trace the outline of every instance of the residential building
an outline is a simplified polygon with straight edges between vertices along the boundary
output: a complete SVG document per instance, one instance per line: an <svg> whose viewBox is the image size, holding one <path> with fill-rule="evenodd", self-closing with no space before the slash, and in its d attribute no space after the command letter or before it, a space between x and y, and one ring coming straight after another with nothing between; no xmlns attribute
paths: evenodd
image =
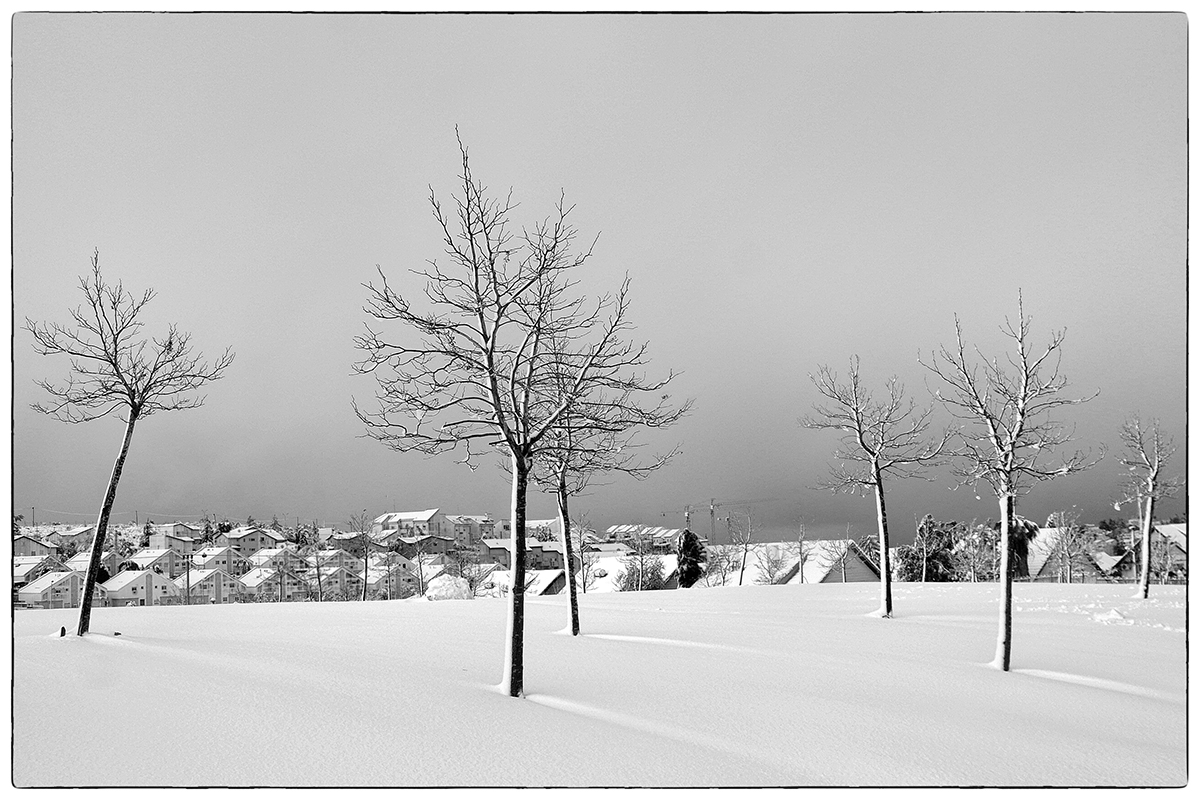
<svg viewBox="0 0 1200 800"><path fill-rule="evenodd" d="M305 559L310 568L315 568L319 562L322 572L329 571L342 567L356 573L361 573L364 567L364 560L356 557L347 551L335 548L317 551L314 555L308 555Z"/></svg>
<svg viewBox="0 0 1200 800"><path fill-rule="evenodd" d="M419 554L443 554L456 550L456 544L454 538L431 534L425 534L411 537L405 536L398 539L398 551L407 558L414 558Z"/></svg>
<svg viewBox="0 0 1200 800"><path fill-rule="evenodd" d="M269 528L249 527L240 527L225 533L218 533L213 542L216 547L231 547L244 558L264 548L273 548L282 546L286 539L283 534Z"/></svg>
<svg viewBox="0 0 1200 800"><path fill-rule="evenodd" d="M173 579L183 573L188 567L189 558L171 549L151 549L147 548L139 551L127 560L134 563L142 570L158 571Z"/></svg>
<svg viewBox="0 0 1200 800"><path fill-rule="evenodd" d="M525 575L525 596L555 595L565 590L566 584L566 572L561 569L547 569L543 570L526 570ZM504 596L509 593L511 586L511 570L495 569L484 578L478 594L484 596Z"/></svg>
<svg viewBox="0 0 1200 800"><path fill-rule="evenodd" d="M258 567L250 570L239 578L245 596L261 600L277 600L290 601L307 599L309 592L306 579L287 569Z"/></svg>
<svg viewBox="0 0 1200 800"><path fill-rule="evenodd" d="M61 547L74 546L77 550L90 547L95 533L95 525L90 526L81 526L60 530L53 530L45 538Z"/></svg>
<svg viewBox="0 0 1200 800"><path fill-rule="evenodd" d="M14 537L13 542L13 555L18 557L41 556L57 556L59 548L55 542L48 542L26 534L21 534Z"/></svg>
<svg viewBox="0 0 1200 800"><path fill-rule="evenodd" d="M669 553L677 551L678 541L683 529L675 529L634 524L609 526L604 541L610 543L620 542L630 544L637 542L648 547L651 551L661 553Z"/></svg>
<svg viewBox="0 0 1200 800"><path fill-rule="evenodd" d="M565 561L563 547L560 541L543 541L527 538L525 543L526 551L526 568L535 570L548 569L563 569ZM488 563L501 565L506 569L510 568L510 541L501 539L483 539L477 546L480 563ZM577 555L576 566L578 566L579 560Z"/></svg>
<svg viewBox="0 0 1200 800"><path fill-rule="evenodd" d="M447 515L446 519L451 527L449 534L455 541L458 547L471 547L484 538L494 538L496 522L488 515Z"/></svg>
<svg viewBox="0 0 1200 800"><path fill-rule="evenodd" d="M323 600L344 599L353 600L361 597L362 585L362 572L355 573L341 566L326 571L323 567L320 578L320 589ZM315 595L317 591L317 579L315 570L311 570L306 577L307 588L310 594Z"/></svg>
<svg viewBox="0 0 1200 800"><path fill-rule="evenodd" d="M407 567L397 564L389 566L368 567L366 578L368 585L368 595L377 594L385 597L396 598L417 593L417 578Z"/></svg>
<svg viewBox="0 0 1200 800"><path fill-rule="evenodd" d="M185 557L189 557L199 550L201 546L197 537L177 535L169 533L150 533L147 549L156 550L171 550Z"/></svg>
<svg viewBox="0 0 1200 800"><path fill-rule="evenodd" d="M251 568L249 560L241 555L230 546L213 546L201 550L192 557L192 564L195 569L220 569L235 577L241 576Z"/></svg>
<svg viewBox="0 0 1200 800"><path fill-rule="evenodd" d="M80 572L86 575L90 562L91 553L89 548L79 552L64 562L67 569ZM108 576L114 576L120 571L118 567L121 560L118 554L112 551L104 551L101 557L101 567L107 571Z"/></svg>
<svg viewBox="0 0 1200 800"><path fill-rule="evenodd" d="M78 607L82 597L86 577L78 572L56 572L47 572L18 591L18 600L28 605L46 608L69 608ZM101 584L96 584L93 599L93 605L97 606L105 604L105 592Z"/></svg>
<svg viewBox="0 0 1200 800"><path fill-rule="evenodd" d="M14 598L16 589L32 582L44 574L57 571L66 572L72 571L56 557L48 555L34 556L14 556L13 561L13 576Z"/></svg>
<svg viewBox="0 0 1200 800"><path fill-rule="evenodd" d="M396 531L407 537L427 535L444 536L452 536L453 526L438 508L413 512L394 512L381 515L374 520L372 533L381 534Z"/></svg>
<svg viewBox="0 0 1200 800"><path fill-rule="evenodd" d="M182 595L181 602L194 605L201 604L218 604L239 602L243 588L238 580L221 569L212 568L187 572L174 579L174 584Z"/></svg>
<svg viewBox="0 0 1200 800"><path fill-rule="evenodd" d="M150 535L170 536L176 538L182 538L199 539L203 534L203 526L180 522L157 524L151 525Z"/></svg>
<svg viewBox="0 0 1200 800"><path fill-rule="evenodd" d="M126 570L105 582L102 587L106 592L109 606L141 606L160 605L166 602L174 603L179 601L180 591L166 575L150 570Z"/></svg>
<svg viewBox="0 0 1200 800"><path fill-rule="evenodd" d="M265 567L273 569L281 568L293 572L302 572L308 570L309 562L294 550L289 548L264 548L251 555L248 559L252 567Z"/></svg>

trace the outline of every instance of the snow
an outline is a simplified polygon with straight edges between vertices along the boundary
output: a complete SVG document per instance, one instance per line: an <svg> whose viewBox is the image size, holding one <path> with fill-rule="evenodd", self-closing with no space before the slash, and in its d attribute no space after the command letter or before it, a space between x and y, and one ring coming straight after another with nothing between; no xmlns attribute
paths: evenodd
<svg viewBox="0 0 1200 800"><path fill-rule="evenodd" d="M579 595L583 636L564 635L566 595L526 598L525 698L500 694L507 602L501 599L94 608L91 636L58 638L59 626L73 629L76 610L17 610L13 630L13 781L18 785L378 786L1058 785L1181 786L1186 780L1186 588L1153 586L1148 601L1131 599L1129 585L1016 583L1012 673L991 669L999 591L995 584L894 584L895 619L866 617L879 603L876 583L838 583ZM103 731L76 748L59 731Z"/></svg>
<svg viewBox="0 0 1200 800"><path fill-rule="evenodd" d="M467 580L446 574L441 574L429 581L425 595L427 600L456 600L467 599L471 597L471 591Z"/></svg>

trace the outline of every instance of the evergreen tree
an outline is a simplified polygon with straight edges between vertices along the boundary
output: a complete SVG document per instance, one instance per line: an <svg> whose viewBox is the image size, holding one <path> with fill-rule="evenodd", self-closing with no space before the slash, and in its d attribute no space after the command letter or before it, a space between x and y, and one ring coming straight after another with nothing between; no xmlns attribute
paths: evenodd
<svg viewBox="0 0 1200 800"><path fill-rule="evenodd" d="M678 561L679 588L688 588L695 584L704 573L706 554L704 546L697 536L689 530L685 529L680 538Z"/></svg>

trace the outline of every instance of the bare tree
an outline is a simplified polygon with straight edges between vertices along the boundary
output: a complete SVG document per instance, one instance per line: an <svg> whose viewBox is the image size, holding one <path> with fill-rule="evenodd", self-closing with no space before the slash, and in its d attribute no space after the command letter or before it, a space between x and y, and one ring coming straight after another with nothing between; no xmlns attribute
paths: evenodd
<svg viewBox="0 0 1200 800"><path fill-rule="evenodd" d="M805 581L804 569L805 565L810 558L809 549L806 545L806 528L802 523L798 528L797 538L798 570L799 581L802 585Z"/></svg>
<svg viewBox="0 0 1200 800"><path fill-rule="evenodd" d="M472 466L486 453L499 453L508 460L512 477L511 585L502 689L513 697L523 695L523 646L527 487L535 459L545 448L544 440L595 375L619 371L639 359L641 350L623 341L625 292L600 298L593 306L570 294L576 285L569 275L589 258L592 250L574 251L577 231L568 220L570 209L560 200L554 216L516 235L509 230L512 198L494 199L471 171L467 150L461 143L461 195L454 198L455 214L447 214L431 189L430 200L451 266L432 261L414 274L425 281L425 296L433 310L419 312L379 271L381 285L368 284L368 316L381 323L399 323L411 336L391 341L370 327L354 341L364 355L355 370L376 377L378 411L353 407L371 437L400 452L432 454L461 451L461 462ZM570 375L570 387L565 398L559 391L558 376Z"/></svg>
<svg viewBox="0 0 1200 800"><path fill-rule="evenodd" d="M996 575L996 531L989 525L980 525L972 522L954 544L959 579L971 582L989 581Z"/></svg>
<svg viewBox="0 0 1200 800"><path fill-rule="evenodd" d="M636 460L638 445L633 442L632 432L638 427L663 428L672 424L690 409L690 401L675 409L667 405L668 396L660 393L674 375L670 373L663 381L651 382L639 375L613 369L593 371L587 385L576 386L573 379L576 370L553 376L553 384L560 400L568 401L573 391L577 396L546 436L545 445L533 471L534 480L555 494L568 583L570 626L573 635L578 635L580 628L574 565L576 561L570 527L569 499L582 493L597 475L618 472L643 480L672 459L679 449L644 461ZM620 366L639 366L645 362L643 344L636 355L630 354ZM622 317L628 281L620 294ZM646 402L640 401L648 392L659 395Z"/></svg>
<svg viewBox="0 0 1200 800"><path fill-rule="evenodd" d="M70 312L74 324L36 323L27 318L25 327L34 337L34 351L41 355L68 355L71 359L71 374L63 384L36 382L52 397L52 402L33 404L33 410L70 423L86 422L113 414L124 414L125 432L100 509L83 590L77 632L81 636L89 631L92 603L111 511L136 422L155 413L196 408L205 401L191 392L222 376L235 357L228 349L210 365L193 351L189 333L179 331L172 323L163 338L142 337L141 312L156 295L151 288L136 298L119 283L111 285L102 278L97 250L91 258L91 274L78 280L87 301Z"/></svg>
<svg viewBox="0 0 1200 800"><path fill-rule="evenodd" d="M1000 580L1002 588L995 666L1006 672L1010 669L1012 625L1012 530L1017 498L1027 493L1034 484L1086 470L1096 463L1080 451L1047 465L1053 452L1074 438L1053 415L1057 410L1089 400L1062 397L1067 379L1059 372L1064 331L1053 332L1045 349L1035 349L1030 342L1031 318L1026 316L1019 295L1017 324L1007 319L1001 333L1011 341L1013 350L1004 361L985 358L975 349L981 365L971 364L963 341L961 323L955 316L956 345L952 350L942 346L928 361L918 359L947 389L946 395L939 389L935 395L955 417L970 425L970 433L963 432L958 438L960 460L956 470L963 485L988 484L994 492L1000 507Z"/></svg>
<svg viewBox="0 0 1200 800"><path fill-rule="evenodd" d="M1055 528L1058 534L1053 554L1057 562L1059 582L1073 583L1076 569L1096 548L1096 540L1079 521L1080 513L1072 510L1058 510L1049 516L1046 523L1047 528Z"/></svg>
<svg viewBox="0 0 1200 800"><path fill-rule="evenodd" d="M705 585L710 587L727 585L731 574L737 567L736 553L733 545L718 545L710 543L706 548L706 555L707 561L704 574L702 579Z"/></svg>
<svg viewBox="0 0 1200 800"><path fill-rule="evenodd" d="M1163 477L1163 470L1175 451L1173 441L1162 433L1158 419L1151 420L1149 430L1144 430L1139 416L1135 415L1122 424L1120 436L1125 452L1119 463L1127 469L1124 487L1126 502L1137 501L1141 512L1141 533L1139 594L1142 599L1148 598L1151 567L1151 538L1154 510L1158 500L1173 496L1181 484L1177 477Z"/></svg>
<svg viewBox="0 0 1200 800"><path fill-rule="evenodd" d="M889 557L889 536L885 502L884 477L895 478L919 477L925 468L937 463L947 450L952 434L948 429L931 442L926 440L932 408L917 408L914 401L906 400L904 388L894 375L885 383L885 399L876 401L861 382L858 356L851 359L848 381L842 384L828 366L822 366L811 380L829 404L814 406L817 416L804 418L801 423L809 429L841 431L841 446L834 456L843 463L831 468L831 479L820 486L836 492L873 493L876 501L877 519L877 565L880 576L880 617L889 618L893 612Z"/></svg>
<svg viewBox="0 0 1200 800"><path fill-rule="evenodd" d="M739 573L738 582L739 586L743 584L745 570L749 554L756 549L753 539L758 530L753 520L752 509L748 506L744 517L738 516L731 512L728 518L728 524L729 540L737 556L739 564L738 569Z"/></svg>
<svg viewBox="0 0 1200 800"><path fill-rule="evenodd" d="M359 601L367 601L368 587L367 572L369 567L370 553L370 533L372 526L372 520L365 509L359 513L352 515L349 521L349 526L351 531L359 533L359 541L362 548L362 554L364 567L363 578Z"/></svg>
<svg viewBox="0 0 1200 800"><path fill-rule="evenodd" d="M579 587L584 594L595 582L598 577L592 574L599 559L598 553L587 549L586 535L588 528L588 516L585 512L572 526L573 536L576 546L576 551L579 555L580 568L579 573Z"/></svg>
<svg viewBox="0 0 1200 800"><path fill-rule="evenodd" d="M772 545L761 546L757 551L755 557L759 573L755 580L757 584L771 585L775 584L785 575L791 560L792 554L788 548Z"/></svg>

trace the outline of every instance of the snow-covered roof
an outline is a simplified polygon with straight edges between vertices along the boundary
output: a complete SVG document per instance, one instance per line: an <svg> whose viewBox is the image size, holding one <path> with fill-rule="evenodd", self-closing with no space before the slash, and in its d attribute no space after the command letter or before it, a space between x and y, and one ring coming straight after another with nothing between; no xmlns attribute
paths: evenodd
<svg viewBox="0 0 1200 800"><path fill-rule="evenodd" d="M284 541L285 537L280 533L269 528L262 528L255 526L253 527L238 527L224 534L229 540L238 539L257 533L267 536L277 541Z"/></svg>
<svg viewBox="0 0 1200 800"><path fill-rule="evenodd" d="M195 554L198 557L202 559L207 559L215 556L227 551L232 555L237 555L236 551L231 547L227 546L211 546L202 549Z"/></svg>
<svg viewBox="0 0 1200 800"><path fill-rule="evenodd" d="M143 566L144 566L175 552L169 549L151 549L147 548L139 551L128 559Z"/></svg>
<svg viewBox="0 0 1200 800"><path fill-rule="evenodd" d="M1187 523L1171 523L1169 524L1158 524L1155 527L1161 535L1172 543L1179 547L1182 552L1187 553Z"/></svg>
<svg viewBox="0 0 1200 800"><path fill-rule="evenodd" d="M494 522L494 519L488 515L473 515L458 514L454 515L446 515L446 519L452 523L457 524L477 523L481 524L485 523Z"/></svg>
<svg viewBox="0 0 1200 800"><path fill-rule="evenodd" d="M526 585L525 594L534 596L546 593L557 579L565 573L562 569L548 569L544 570L525 570ZM490 595L506 593L511 585L511 571L496 568L482 580L481 593Z"/></svg>
<svg viewBox="0 0 1200 800"><path fill-rule="evenodd" d="M661 540L673 540L683 533L683 529L677 529L661 527L653 527L635 524L611 525L607 530L607 534L622 536L646 536Z"/></svg>
<svg viewBox="0 0 1200 800"><path fill-rule="evenodd" d="M193 588L211 577L215 575L222 576L235 580L232 576L218 568L209 568L211 569L190 570L190 583ZM186 588L189 582L188 572L186 572L173 580L175 585L180 588Z"/></svg>
<svg viewBox="0 0 1200 800"><path fill-rule="evenodd" d="M409 512L392 512L384 514L376 518L374 522L378 524L383 524L396 523L404 521L418 522L423 521L427 521L439 512L439 508L434 508L421 511Z"/></svg>
<svg viewBox="0 0 1200 800"><path fill-rule="evenodd" d="M41 593L67 579L72 575L77 573L69 572L56 571L46 573L21 589L20 593Z"/></svg>
<svg viewBox="0 0 1200 800"><path fill-rule="evenodd" d="M280 569L264 567L257 567L250 570L237 578L241 583L248 588L255 588L266 582L273 581L278 581ZM289 578L295 579L297 576L285 570L284 571L285 580Z"/></svg>
<svg viewBox="0 0 1200 800"><path fill-rule="evenodd" d="M1029 543L1027 560L1029 578L1035 578L1039 576L1054 553L1062 534L1062 529L1048 527L1040 529L1035 537Z"/></svg>
<svg viewBox="0 0 1200 800"><path fill-rule="evenodd" d="M154 579L153 576L158 574L151 571L137 570L125 570L101 585L106 591L113 592L119 591L143 576L148 575L152 576L150 579L153 584ZM163 579L167 584L172 583L164 577Z"/></svg>
<svg viewBox="0 0 1200 800"><path fill-rule="evenodd" d="M590 575L594 577L594 582L588 586L587 592L612 592L617 591L617 577L626 570L623 561L624 556L601 556L589 567ZM678 558L676 554L655 555L663 562L663 572L664 578L668 578L676 571L678 564Z"/></svg>
<svg viewBox="0 0 1200 800"><path fill-rule="evenodd" d="M1104 572L1110 572L1121 562L1132 557L1131 552L1127 551L1120 556L1112 555L1101 551L1089 554L1094 563Z"/></svg>
<svg viewBox="0 0 1200 800"><path fill-rule="evenodd" d="M90 551L81 551L66 561L65 565L77 571L85 571L90 561ZM104 551L101 558L102 562L111 558L113 554L111 551Z"/></svg>

